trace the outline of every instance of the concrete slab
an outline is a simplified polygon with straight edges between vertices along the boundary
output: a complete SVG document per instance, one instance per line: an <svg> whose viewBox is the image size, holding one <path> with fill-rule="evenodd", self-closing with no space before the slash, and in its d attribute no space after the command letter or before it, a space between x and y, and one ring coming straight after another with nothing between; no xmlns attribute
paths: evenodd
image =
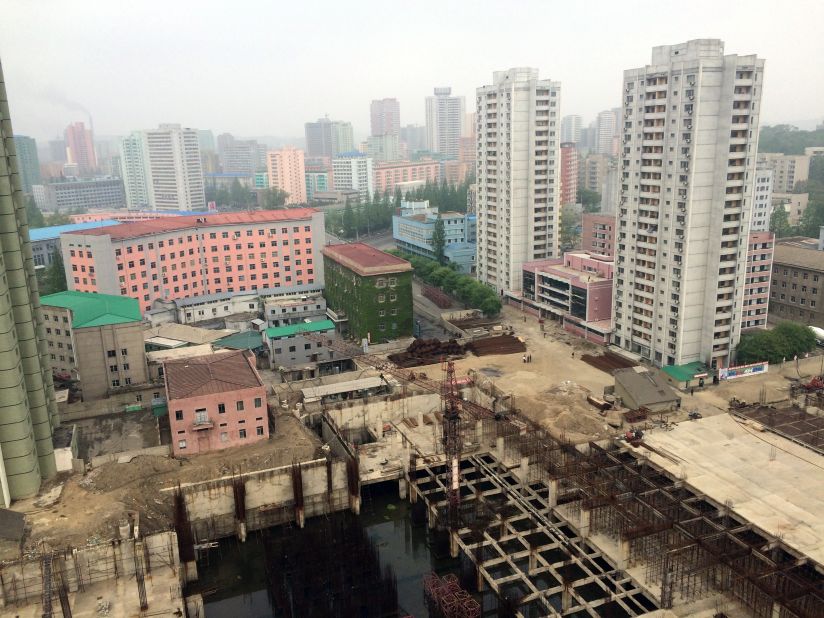
<svg viewBox="0 0 824 618"><path fill-rule="evenodd" d="M646 433L643 440L665 456L650 452L641 445L636 450L648 453L651 461L686 480L690 485L722 504L729 501L736 512L765 531L782 539L785 543L820 563L824 562L824 520L820 515L824 510L824 486L821 482L824 458L816 453L773 434L762 432L727 415L719 415L697 421L681 422L670 431L655 431Z"/></svg>

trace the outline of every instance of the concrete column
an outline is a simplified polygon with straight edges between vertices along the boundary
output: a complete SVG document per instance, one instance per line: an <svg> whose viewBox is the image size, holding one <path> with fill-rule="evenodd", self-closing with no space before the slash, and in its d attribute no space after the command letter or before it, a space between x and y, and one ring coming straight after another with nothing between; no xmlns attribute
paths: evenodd
<svg viewBox="0 0 824 618"><path fill-rule="evenodd" d="M519 475L522 484L527 485L529 482L529 468L530 464L528 456L521 457Z"/></svg>
<svg viewBox="0 0 824 618"><path fill-rule="evenodd" d="M415 504L418 499L418 492L415 483L410 481L408 485L408 494L409 500L411 504Z"/></svg>
<svg viewBox="0 0 824 618"><path fill-rule="evenodd" d="M559 483L559 479L550 479L547 484L549 492L548 490L547 502L549 507L556 507L558 498Z"/></svg>
<svg viewBox="0 0 824 618"><path fill-rule="evenodd" d="M349 499L350 506L350 510L356 515L360 515L361 500L361 496L357 495L350 494Z"/></svg>
<svg viewBox="0 0 824 618"><path fill-rule="evenodd" d="M772 618L780 618L781 616L782 611L781 613L782 608L780 603L774 602L772 607L772 611L771 614Z"/></svg>
<svg viewBox="0 0 824 618"><path fill-rule="evenodd" d="M459 554L460 550L460 546L458 540L458 535L457 531L450 531L450 556L453 558L457 558Z"/></svg>
<svg viewBox="0 0 824 618"><path fill-rule="evenodd" d="M429 529L434 529L436 525L437 521L437 517L436 510L434 506L429 506L427 510L427 521Z"/></svg>
<svg viewBox="0 0 824 618"><path fill-rule="evenodd" d="M128 539L122 541L119 546L120 548L120 565L119 572L122 576L127 577L133 575L135 570L134 553L134 540Z"/></svg>
<svg viewBox="0 0 824 618"><path fill-rule="evenodd" d="M399 499L406 499L408 492L408 483L406 478L401 477L398 482L399 488Z"/></svg>
<svg viewBox="0 0 824 618"><path fill-rule="evenodd" d="M579 533L582 538L588 538L590 531L590 520L591 510L581 508L580 515Z"/></svg>
<svg viewBox="0 0 824 618"><path fill-rule="evenodd" d="M237 524L237 537L240 542L245 542L247 537L247 530L246 523L238 521Z"/></svg>
<svg viewBox="0 0 824 618"><path fill-rule="evenodd" d="M537 553L535 549L531 548L529 555L528 570L528 574L532 574L532 573L537 567L537 560L536 553Z"/></svg>
<svg viewBox="0 0 824 618"><path fill-rule="evenodd" d="M198 575L196 561L188 561L181 564L182 571L181 572L184 583L194 582L198 580Z"/></svg>
<svg viewBox="0 0 824 618"><path fill-rule="evenodd" d="M487 446L483 443L484 441L483 428L483 424L481 420L477 420L476 423L476 428L475 426L477 440L479 445Z"/></svg>
<svg viewBox="0 0 824 618"><path fill-rule="evenodd" d="M571 592L569 586L564 586L562 593L562 612L567 612L570 608L572 604L572 597Z"/></svg>
<svg viewBox="0 0 824 618"><path fill-rule="evenodd" d="M496 456L500 463L504 462L505 449L504 444L504 436L498 436L496 442Z"/></svg>

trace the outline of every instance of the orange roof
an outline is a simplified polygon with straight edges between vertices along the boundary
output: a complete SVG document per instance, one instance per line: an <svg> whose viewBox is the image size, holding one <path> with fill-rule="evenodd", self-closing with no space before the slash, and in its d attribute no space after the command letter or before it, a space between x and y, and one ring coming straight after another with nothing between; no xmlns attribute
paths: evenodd
<svg viewBox="0 0 824 618"><path fill-rule="evenodd" d="M364 243L348 243L350 244L327 245L323 250L324 255L363 276L403 272L412 270L412 266L408 261L377 249Z"/></svg>
<svg viewBox="0 0 824 618"><path fill-rule="evenodd" d="M220 227L225 225L279 222L310 219L317 210L312 208L295 208L297 209L265 210L246 212L232 212L203 215L190 215L171 217L164 217L157 219L132 222L69 233L75 233L85 235L108 235L114 240L120 240L173 231L195 228Z"/></svg>
<svg viewBox="0 0 824 618"><path fill-rule="evenodd" d="M264 386L261 380L244 350L176 360L164 362L164 374L166 378L167 395L170 400L176 400Z"/></svg>

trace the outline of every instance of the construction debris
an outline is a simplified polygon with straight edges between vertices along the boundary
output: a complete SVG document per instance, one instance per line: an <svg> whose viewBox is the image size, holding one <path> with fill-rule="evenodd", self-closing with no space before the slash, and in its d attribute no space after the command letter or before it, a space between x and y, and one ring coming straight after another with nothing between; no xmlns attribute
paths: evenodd
<svg viewBox="0 0 824 618"><path fill-rule="evenodd" d="M445 342L434 339L415 339L409 346L405 352L390 355L388 358L399 367L408 368L438 363L448 358L462 358L464 354L464 348L454 339Z"/></svg>
<svg viewBox="0 0 824 618"><path fill-rule="evenodd" d="M476 340L470 343L466 347L466 351L471 351L474 355L479 356L498 354L507 354L522 353L526 351L526 346L524 342L515 336L509 335L500 335Z"/></svg>

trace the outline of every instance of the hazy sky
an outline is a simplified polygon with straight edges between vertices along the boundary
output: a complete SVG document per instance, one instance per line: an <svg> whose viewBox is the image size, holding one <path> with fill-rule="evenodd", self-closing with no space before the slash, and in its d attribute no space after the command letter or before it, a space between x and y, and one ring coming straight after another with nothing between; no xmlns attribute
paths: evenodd
<svg viewBox="0 0 824 618"><path fill-rule="evenodd" d="M401 101L401 124L424 123L424 99L435 86L451 85L454 93L467 96L470 108L475 87L491 82L492 71L517 66L535 66L544 77L562 81L562 114L580 113L587 123L597 112L620 104L622 70L646 65L653 45L678 43L693 38L722 38L728 53L755 53L767 60L762 122L809 125L824 120L824 2L818 0L784 2L712 0L671 1L486 1L426 0L398 1L168 0L1 0L0 5L0 49L15 132L41 138L56 137L71 120L86 120L82 108L91 110L97 135L115 135L168 122L240 135L303 136L303 123L326 114L335 119L351 120L358 138L369 131L369 104L372 98L395 97Z"/></svg>

